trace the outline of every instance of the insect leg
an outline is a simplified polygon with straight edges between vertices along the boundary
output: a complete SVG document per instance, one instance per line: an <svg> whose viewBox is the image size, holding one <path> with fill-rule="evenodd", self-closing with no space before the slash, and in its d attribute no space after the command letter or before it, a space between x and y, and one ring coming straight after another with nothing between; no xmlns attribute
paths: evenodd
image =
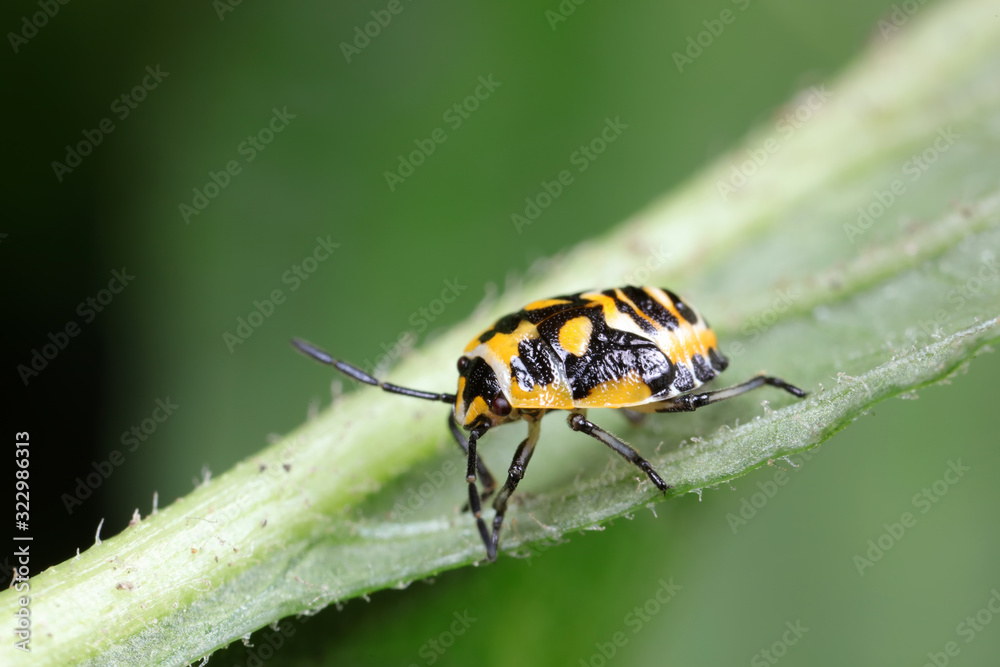
<svg viewBox="0 0 1000 667"><path fill-rule="evenodd" d="M477 467L480 478L484 487L480 497L483 501L490 496L494 491L496 487L496 483L494 478L488 470L482 460L477 458ZM448 422L449 428L456 442L467 455L469 447L468 441L455 420L453 412L449 412ZM462 508L462 512L470 510L470 506L467 504Z"/></svg>
<svg viewBox="0 0 1000 667"><path fill-rule="evenodd" d="M806 392L778 378L760 374L743 383L724 389L696 394L686 394L655 403L655 412L667 412L692 411L704 406L734 397L766 385L782 389L797 397L806 397Z"/></svg>
<svg viewBox="0 0 1000 667"><path fill-rule="evenodd" d="M377 386L388 392L428 400L444 402L453 404L456 400L456 396L452 394L427 392L408 388L388 383L381 382L361 369L351 364L335 359L326 352L306 341L294 337L291 342L294 347L304 354L322 363L333 366L342 373L356 380L373 386Z"/></svg>
<svg viewBox="0 0 1000 667"><path fill-rule="evenodd" d="M498 494L493 503L496 512L493 522L492 538L488 548L488 556L491 561L496 559L500 530L507 507L507 501L523 477L538 440L540 432L540 419L528 421L529 430L528 437L518 446L509 469L507 479L505 484Z"/></svg>
<svg viewBox="0 0 1000 667"><path fill-rule="evenodd" d="M469 435L467 443L468 462L466 479L469 486L469 505L477 523L477 527L488 554L490 553L490 536L482 516L480 497L476 487L476 470L478 461L476 451L478 439L488 430L489 426L481 425L472 429ZM495 553L489 560L495 560Z"/></svg>
<svg viewBox="0 0 1000 667"><path fill-rule="evenodd" d="M633 448L615 436L586 419L584 415L579 412L573 412L568 419L568 423L571 429L590 435L615 451L628 461L644 472L659 490L665 491L671 487L664 482L650 463L646 460Z"/></svg>

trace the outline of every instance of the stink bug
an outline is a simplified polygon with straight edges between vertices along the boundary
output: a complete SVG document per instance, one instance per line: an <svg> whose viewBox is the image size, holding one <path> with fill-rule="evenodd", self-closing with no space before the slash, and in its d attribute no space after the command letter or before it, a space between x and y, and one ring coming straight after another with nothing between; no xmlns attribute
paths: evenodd
<svg viewBox="0 0 1000 667"><path fill-rule="evenodd" d="M504 316L468 344L457 363L459 376L456 394L426 392L381 382L357 367L337 359L301 339L291 340L296 349L352 378L396 394L452 404L447 423L454 438L467 455L468 502L490 561L496 558L500 531L509 498L523 477L539 438L541 418L549 411L567 410L569 427L597 439L643 471L661 492L671 488L635 449L585 418L588 408L623 408L635 413L691 411L769 384L802 398L804 391L778 378L760 374L740 384L721 390L691 393L726 368L729 361L719 352L715 335L704 318L671 291L661 288L628 286L597 292L585 292L531 302L518 312ZM477 443L489 429L518 419L528 422L528 436L516 449L505 484L493 502L495 513L490 534L482 517L481 505L496 489L497 484L476 453ZM477 470L484 486L481 496L476 487Z"/></svg>

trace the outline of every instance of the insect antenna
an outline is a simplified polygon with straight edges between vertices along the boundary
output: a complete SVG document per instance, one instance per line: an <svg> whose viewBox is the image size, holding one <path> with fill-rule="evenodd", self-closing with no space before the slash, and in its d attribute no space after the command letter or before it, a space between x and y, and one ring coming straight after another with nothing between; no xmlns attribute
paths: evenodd
<svg viewBox="0 0 1000 667"><path fill-rule="evenodd" d="M457 400L455 394L427 392L382 382L354 365L336 359L323 350L306 341L294 337L290 343L302 353L322 363L332 366L345 375L363 383L379 387L387 392L417 398L448 403L453 403Z"/></svg>

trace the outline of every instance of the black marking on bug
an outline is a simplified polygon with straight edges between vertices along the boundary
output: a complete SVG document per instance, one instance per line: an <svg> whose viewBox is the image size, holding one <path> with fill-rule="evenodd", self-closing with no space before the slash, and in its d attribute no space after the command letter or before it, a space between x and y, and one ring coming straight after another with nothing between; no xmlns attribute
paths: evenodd
<svg viewBox="0 0 1000 667"><path fill-rule="evenodd" d="M695 378L702 383L708 382L716 377L716 373L706 358L700 354L695 354L691 360Z"/></svg>
<svg viewBox="0 0 1000 667"><path fill-rule="evenodd" d="M722 355L713 346L708 352L712 367L718 372L722 372L728 367L729 363L728 359Z"/></svg>
<svg viewBox="0 0 1000 667"><path fill-rule="evenodd" d="M525 309L519 312L518 316L528 321L533 324L537 324L563 311L576 309L588 305L594 305L589 301L581 298L581 293L554 297L553 300L567 301L564 303L559 303L541 308L529 310Z"/></svg>
<svg viewBox="0 0 1000 667"><path fill-rule="evenodd" d="M518 355L512 358L510 363L512 375L524 391L529 391L537 384L545 387L555 380L551 347L542 338L532 337L520 341L518 345Z"/></svg>
<svg viewBox="0 0 1000 667"><path fill-rule="evenodd" d="M467 410L477 396L482 396L489 406L494 398L502 393L500 385L495 373L486 361L480 357L473 358L466 372L466 384L462 396L463 401Z"/></svg>
<svg viewBox="0 0 1000 667"><path fill-rule="evenodd" d="M619 381L632 371L636 372L642 381L648 385L653 393L669 391L674 379L675 367L661 350L654 343L639 335L609 327L602 317L594 317L594 329L590 344L585 354L580 357L570 355L564 360L567 378L574 400L579 400L589 395L594 388L608 382Z"/></svg>
<svg viewBox="0 0 1000 667"><path fill-rule="evenodd" d="M692 375L691 371L685 363L681 363L676 366L676 378L673 384L675 390L681 393L689 391L695 387L695 381Z"/></svg>
<svg viewBox="0 0 1000 667"><path fill-rule="evenodd" d="M657 332L656 327L643 317L636 312L634 308L619 297L617 290L613 289L602 291L602 294L613 299L616 309L627 316L646 333L651 335Z"/></svg>
<svg viewBox="0 0 1000 667"><path fill-rule="evenodd" d="M542 340L547 344L552 352L559 360L565 362L567 357L574 356L562 347L559 338L564 325L571 320L581 317L586 317L591 321L593 329L588 350L593 343L595 333L600 326L605 326L603 312L599 304L588 301L589 305L564 309L551 315L538 323L536 327Z"/></svg>
<svg viewBox="0 0 1000 667"><path fill-rule="evenodd" d="M533 376L528 370L526 366L519 356L513 356L510 362L511 376L518 384L522 391L526 392L530 392L536 384Z"/></svg>
<svg viewBox="0 0 1000 667"><path fill-rule="evenodd" d="M669 358L664 355L662 365L654 369L650 369L650 374L643 378L644 382L648 385L651 391L651 395L657 397L664 397L672 394L674 390L674 385L677 369L676 365L671 362Z"/></svg>
<svg viewBox="0 0 1000 667"><path fill-rule="evenodd" d="M622 293L638 307L641 311L667 330L671 331L676 329L678 325L678 319L671 313L660 303L643 289L632 286L621 287Z"/></svg>
<svg viewBox="0 0 1000 667"><path fill-rule="evenodd" d="M497 334L511 334L516 330L523 318L520 313L514 313L501 318L489 329L479 336L479 343L486 343Z"/></svg>
<svg viewBox="0 0 1000 667"><path fill-rule="evenodd" d="M696 325L699 321L699 317L696 312L687 305L678 295L667 289L661 288L668 296L672 301L679 314L688 322L692 325Z"/></svg>

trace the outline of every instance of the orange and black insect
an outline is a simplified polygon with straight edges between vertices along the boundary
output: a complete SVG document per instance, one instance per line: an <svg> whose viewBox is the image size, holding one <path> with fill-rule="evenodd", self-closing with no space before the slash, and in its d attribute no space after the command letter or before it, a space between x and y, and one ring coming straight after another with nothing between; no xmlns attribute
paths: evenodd
<svg viewBox="0 0 1000 667"><path fill-rule="evenodd" d="M725 369L729 363L719 351L715 335L703 317L671 291L661 288L628 286L597 292L586 292L536 301L515 313L506 315L468 344L457 363L459 375L456 394L426 392L381 382L357 367L337 359L305 341L293 339L293 345L303 353L355 379L392 393L451 404L448 425L458 445L466 452L469 504L490 560L496 559L500 531L509 498L523 477L539 438L541 418L549 411L567 410L569 427L596 438L643 471L661 492L671 488L635 449L586 418L587 408L620 408L639 413L691 411L769 384L802 398L804 391L775 377L760 374L741 384L715 391L692 393ZM495 491L497 484L476 453L477 443L490 428L522 419L528 423L528 436L517 448L505 483L492 504L495 510L491 533L482 518L481 503ZM483 492L477 492L476 473L482 478Z"/></svg>

